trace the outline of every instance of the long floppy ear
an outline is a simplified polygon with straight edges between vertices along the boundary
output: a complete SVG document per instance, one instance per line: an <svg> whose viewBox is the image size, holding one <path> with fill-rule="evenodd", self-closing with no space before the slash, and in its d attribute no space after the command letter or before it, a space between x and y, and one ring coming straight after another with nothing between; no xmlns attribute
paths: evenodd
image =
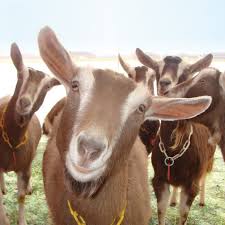
<svg viewBox="0 0 225 225"><path fill-rule="evenodd" d="M158 97L154 96L152 100L152 103L149 108L146 112L145 117L145 119L153 119L151 120L159 119L169 121L177 120L188 119L192 118L202 113L210 106L212 99L210 96L204 96L192 98L174 98Z"/></svg>
<svg viewBox="0 0 225 225"><path fill-rule="evenodd" d="M119 53L118 56L118 57L120 64L124 70L128 75L131 79L135 80L136 78L136 74L134 69L127 63L125 63L125 62L120 55Z"/></svg>
<svg viewBox="0 0 225 225"><path fill-rule="evenodd" d="M23 71L25 67L23 61L22 55L17 44L15 43L14 42L11 46L11 51L10 53L12 61L18 72L22 72Z"/></svg>
<svg viewBox="0 0 225 225"><path fill-rule="evenodd" d="M195 73L209 66L210 66L211 62L212 62L213 56L212 54L209 54L207 55L193 64L190 65L189 70L190 73Z"/></svg>
<svg viewBox="0 0 225 225"><path fill-rule="evenodd" d="M149 56L142 51L142 50L138 48L137 47L136 52L137 57L142 64L156 71L157 72L159 67L158 63Z"/></svg>
<svg viewBox="0 0 225 225"><path fill-rule="evenodd" d="M46 27L42 28L38 36L38 41L40 53L42 58L47 65L50 70L61 80L63 84L66 84L71 81L72 77L73 77L77 70L77 68L73 63L68 53L58 40L53 30L50 28L46 26Z"/></svg>

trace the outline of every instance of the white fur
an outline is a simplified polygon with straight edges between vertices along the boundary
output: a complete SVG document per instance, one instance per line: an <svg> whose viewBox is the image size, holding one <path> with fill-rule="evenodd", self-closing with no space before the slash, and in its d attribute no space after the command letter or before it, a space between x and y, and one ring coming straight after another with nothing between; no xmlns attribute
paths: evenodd
<svg viewBox="0 0 225 225"><path fill-rule="evenodd" d="M92 71L93 71L90 67L86 67L84 68L80 68L79 73L76 77L76 79L79 83L80 84L79 88L80 98L80 105L78 111L76 123L74 127L74 133L76 133L77 128L79 124L79 121L82 116L85 109L89 102L91 101L92 91L94 84L95 80Z"/></svg>
<svg viewBox="0 0 225 225"><path fill-rule="evenodd" d="M69 146L69 150L66 157L66 165L71 174L75 179L80 181L81 182L86 182L92 180L97 180L102 174L106 168L106 163L112 152L108 151L108 144L107 140L104 136L102 131L99 131L96 127L92 127L87 130L87 131L79 133L78 135L74 135L71 141ZM90 164L88 168L84 168L90 171L89 173L85 173L85 174L78 171L76 169L74 166L80 166L79 163L81 159L81 158L78 152L78 139L82 136L86 136L84 135L89 135L95 139L97 139L104 142L106 147L98 158Z"/></svg>

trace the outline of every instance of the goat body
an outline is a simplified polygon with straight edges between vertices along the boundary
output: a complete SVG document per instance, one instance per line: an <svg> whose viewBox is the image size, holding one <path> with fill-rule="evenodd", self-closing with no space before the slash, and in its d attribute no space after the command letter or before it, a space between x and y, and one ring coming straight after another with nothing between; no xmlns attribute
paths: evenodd
<svg viewBox="0 0 225 225"><path fill-rule="evenodd" d="M199 190L199 186L201 179L204 179L207 173L211 171L213 162L213 158L215 150L215 144L214 146L208 143L211 134L207 127L200 124L186 121L184 122L162 122L160 132L161 139L167 151L168 156L172 157L180 152L190 132L191 126L193 127L193 133L190 141L190 145L186 152L179 158L175 160L174 164L170 168L170 176L168 179L168 168L165 164L165 155L160 151L159 144L159 136L157 139L156 144L152 152L152 163L155 173L152 181L154 190L156 194L158 206L159 225L165 225L165 215L169 197L169 185L172 185L176 187L181 187L180 212L180 225L186 223L188 213L193 201ZM180 141L176 145L174 150L170 148L174 143L174 139L170 137L174 131L177 135L181 135Z"/></svg>

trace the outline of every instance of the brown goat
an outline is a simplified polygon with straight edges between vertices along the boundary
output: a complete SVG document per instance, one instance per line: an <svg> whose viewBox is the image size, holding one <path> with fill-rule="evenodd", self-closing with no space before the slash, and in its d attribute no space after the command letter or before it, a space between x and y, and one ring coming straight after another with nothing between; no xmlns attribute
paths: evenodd
<svg viewBox="0 0 225 225"><path fill-rule="evenodd" d="M209 54L204 57L196 62L192 64L185 63L183 59L177 56L168 56L164 57L164 59L160 61L156 61L146 54L141 50L138 47L136 50L136 54L140 62L144 65L148 67L153 69L156 73L157 86L157 90L159 95L164 95L164 93L178 84L183 82L187 80L192 77L195 73L207 67L211 64L213 58L213 54Z"/></svg>
<svg viewBox="0 0 225 225"><path fill-rule="evenodd" d="M192 121L197 122L203 124L208 127L212 135L209 141L213 144L217 144L220 146L223 156L225 162L225 101L225 73L222 73L218 70L214 68L205 68L195 77L178 85L166 93L166 96L171 97L194 97L203 95L207 95L212 97L212 103L207 111L197 117L192 119Z"/></svg>
<svg viewBox="0 0 225 225"><path fill-rule="evenodd" d="M151 215L150 201L148 187L147 164L147 156L143 145L137 136L140 126L146 118L153 118L171 120L189 118L206 110L212 100L208 97L202 97L191 99L178 99L152 96L145 82L136 84L134 81L112 71L77 67L72 61L68 53L57 39L53 31L46 26L40 31L38 41L41 56L49 68L63 83L67 91L66 103L61 116L54 125L53 132L44 155L43 166L44 187L47 201L54 224L59 225L65 224L70 225L76 224L77 219L84 220L79 224L98 225L112 224L137 225L147 225Z"/></svg>
<svg viewBox="0 0 225 225"><path fill-rule="evenodd" d="M156 195L158 208L158 215L159 225L165 225L165 216L170 194L169 185L173 185L175 187L181 187L180 202L180 214L179 225L183 225L186 224L189 211L193 201L198 193L200 186L200 182L203 189L200 199L200 205L204 204L204 195L205 179L207 172L211 171L213 162L213 158L216 146L207 143L211 136L211 134L207 127L203 125L189 121L167 122L162 121L156 144L152 152L152 163L154 170L154 176L152 182L154 190Z"/></svg>
<svg viewBox="0 0 225 225"><path fill-rule="evenodd" d="M46 136L51 136L53 125L57 116L61 113L64 107L66 99L64 98L60 100L59 100L51 109L48 113L44 120L44 122L42 128L43 134L48 135Z"/></svg>
<svg viewBox="0 0 225 225"><path fill-rule="evenodd" d="M38 110L41 105L48 90L53 86L60 83L54 78L46 76L43 72L28 68L23 63L22 56L16 44L12 44L11 49L11 58L17 70L18 79L14 93L12 97L7 97L0 99L0 156L0 186L2 191L0 191L0 225L9 225L9 221L6 215L3 205L3 198L2 194L6 192L3 174L3 172L7 172L12 171L16 172L18 181L17 180L19 211L19 217L18 221L19 225L26 225L26 222L24 214L25 209L24 206L26 194L31 194L32 190L30 183L31 171L31 166L41 135L41 127L38 118L33 114Z"/></svg>

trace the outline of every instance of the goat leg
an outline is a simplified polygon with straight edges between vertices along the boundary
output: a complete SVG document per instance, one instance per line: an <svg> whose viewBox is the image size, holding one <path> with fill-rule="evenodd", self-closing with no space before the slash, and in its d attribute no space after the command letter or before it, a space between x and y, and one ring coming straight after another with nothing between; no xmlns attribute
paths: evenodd
<svg viewBox="0 0 225 225"><path fill-rule="evenodd" d="M165 183L160 181L155 178L153 178L153 182L152 182L155 194L156 194L157 202L158 215L158 219L159 225L165 225L166 223L165 224L166 213L169 201L170 193L169 188L169 184Z"/></svg>
<svg viewBox="0 0 225 225"><path fill-rule="evenodd" d="M0 189L2 192L4 196L6 193L6 188L4 180L4 175L2 171L0 171Z"/></svg>
<svg viewBox="0 0 225 225"><path fill-rule="evenodd" d="M199 189L199 182L197 182L193 184L192 183L191 187L182 187L180 195L180 203L179 208L180 214L179 225L185 225L187 220L190 209L191 206L195 198L198 193Z"/></svg>
<svg viewBox="0 0 225 225"><path fill-rule="evenodd" d="M10 225L10 223L7 217L3 204L3 195L1 191L0 192L0 217L1 225Z"/></svg>
<svg viewBox="0 0 225 225"><path fill-rule="evenodd" d="M29 175L29 171L27 175L27 171L25 172L18 172L17 175L17 180L18 192L18 196L19 212L18 225L27 225L25 217L25 198L27 190L29 183L30 176Z"/></svg>
<svg viewBox="0 0 225 225"><path fill-rule="evenodd" d="M177 199L178 191L178 187L173 187L173 190L170 201L170 206L175 207L177 204Z"/></svg>
<svg viewBox="0 0 225 225"><path fill-rule="evenodd" d="M205 207L205 186L206 178L207 174L204 174L201 179L200 184L200 188L199 193L200 191L200 197L199 206L203 207L204 205Z"/></svg>

